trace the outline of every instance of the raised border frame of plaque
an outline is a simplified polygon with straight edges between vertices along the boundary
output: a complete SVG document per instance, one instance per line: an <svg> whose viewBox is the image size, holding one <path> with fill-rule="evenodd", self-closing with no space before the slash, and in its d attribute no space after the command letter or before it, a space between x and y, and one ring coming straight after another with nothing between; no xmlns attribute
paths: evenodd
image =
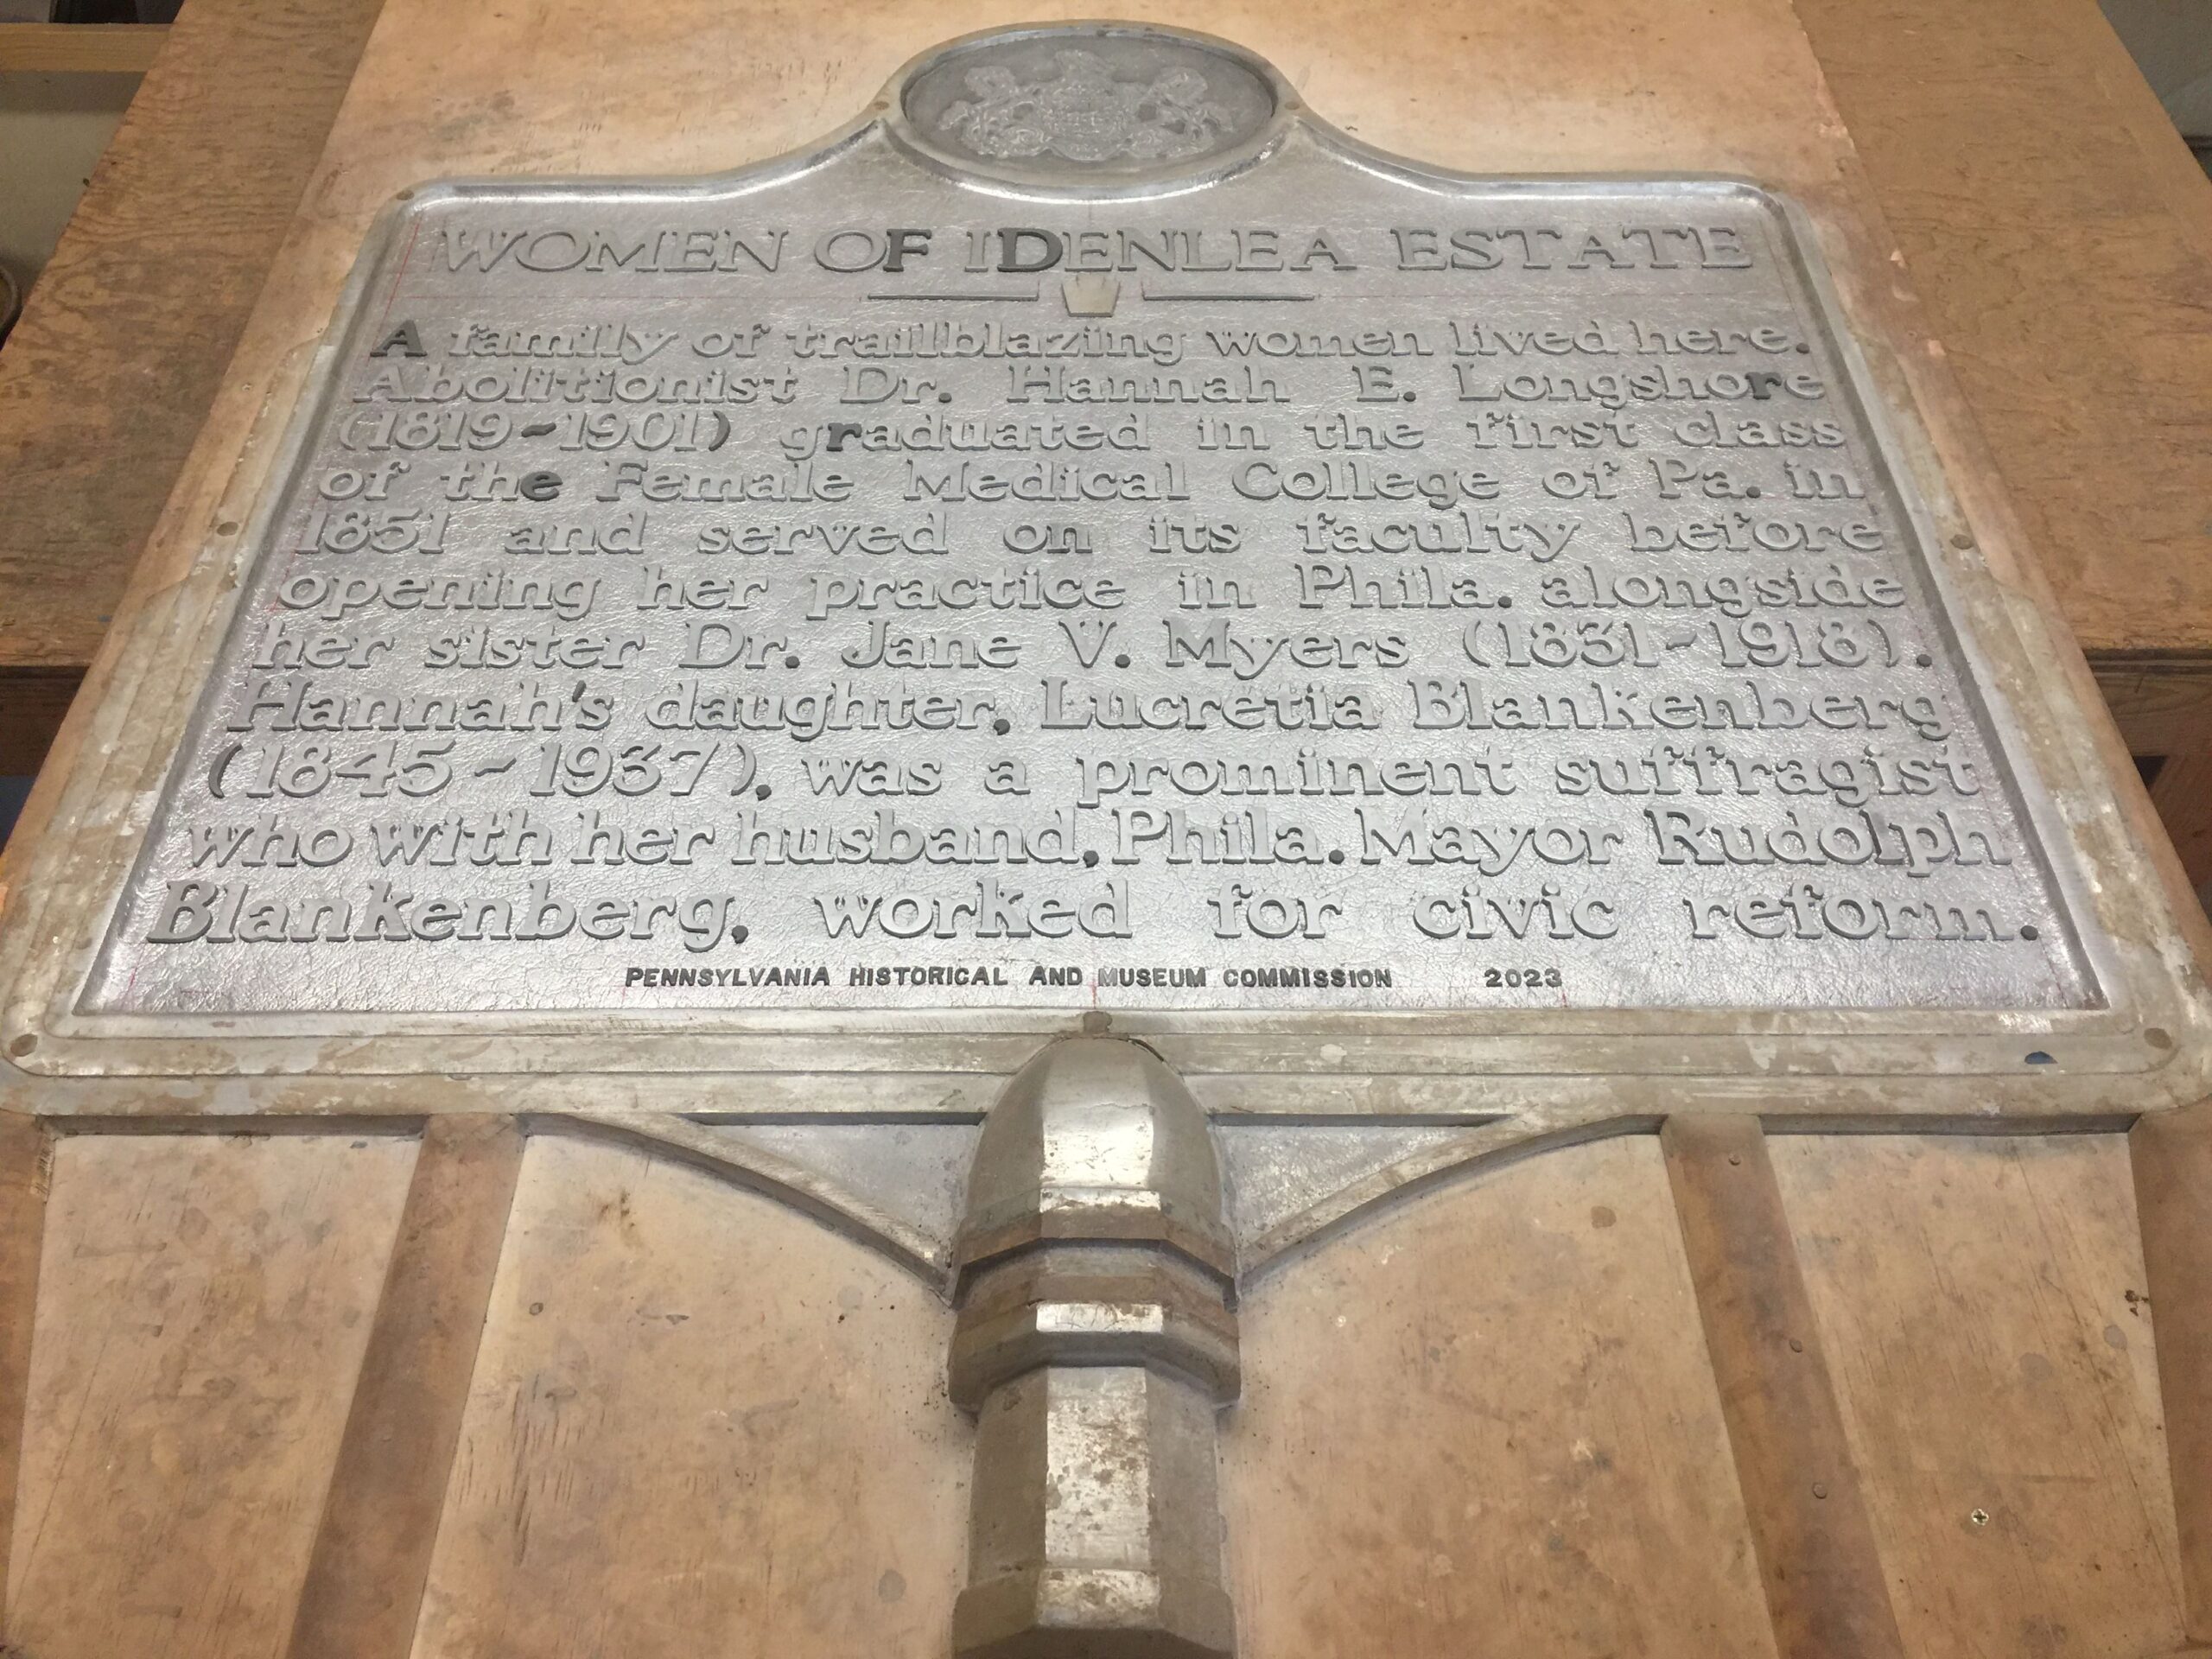
<svg viewBox="0 0 2212 1659"><path fill-rule="evenodd" d="M808 151L729 175L683 181L465 181L423 187L389 208L370 235L296 408L250 475L254 506L240 535L211 535L190 578L136 620L46 840L21 859L0 968L9 988L0 1044L41 1111L127 1114L220 1110L248 1077L255 1111L419 1110L444 1091L458 1104L527 1086L531 1108L571 1115L732 1111L728 1072L750 1073L741 1111L974 1115L1042 1039L1080 1027L1134 1035L1170 1056L1208 1107L1231 1112L1443 1114L1471 1128L1510 1108L1519 1140L1649 1122L1686 1103L1757 1098L1770 1115L1870 1122L1897 1113L1955 1125L2024 1116L2104 1126L2205 1093L2207 1003L2154 868L2111 809L2093 730L2098 720L2037 671L2058 623L1989 575L1898 374L1853 332L1812 225L1753 183L1729 180L1483 179L1376 153L1312 116L1274 69L1225 42L1198 41L1259 79L1276 104L1264 127L1171 182L1057 185L1013 164L987 187L1019 198L1082 202L1183 188L1301 154L1438 193L1507 190L1529 195L1655 188L1757 194L1787 224L1797 270L1881 452L2041 839L2098 1000L2094 1007L2036 1009L1458 1008L1440 1010L671 1009L543 1013L136 1014L85 1011L80 998L201 687L215 670L236 594L264 545L344 355L375 321L371 303L404 229L442 202L574 200L636 189L702 202L774 188L842 159L895 153L935 168L978 169L908 129L906 90L963 41L910 63L861 118ZM1171 31L1107 26L1107 34L1182 41Z"/></svg>

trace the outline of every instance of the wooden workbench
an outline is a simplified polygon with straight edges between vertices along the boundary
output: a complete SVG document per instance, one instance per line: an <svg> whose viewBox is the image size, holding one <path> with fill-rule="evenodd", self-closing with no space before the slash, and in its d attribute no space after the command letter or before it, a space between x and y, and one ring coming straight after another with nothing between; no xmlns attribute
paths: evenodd
<svg viewBox="0 0 2212 1659"><path fill-rule="evenodd" d="M164 41L0 358L0 775L35 772L49 747L187 455L296 208L379 8L379 0L191 0ZM88 47L73 60L54 54L54 31L41 29L40 54L15 50L0 65L119 68L150 31L71 29Z"/></svg>

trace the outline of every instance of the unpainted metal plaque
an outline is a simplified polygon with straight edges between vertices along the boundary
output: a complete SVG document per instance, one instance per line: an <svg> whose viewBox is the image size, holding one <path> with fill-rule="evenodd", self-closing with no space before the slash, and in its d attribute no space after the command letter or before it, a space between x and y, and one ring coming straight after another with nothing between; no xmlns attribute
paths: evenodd
<svg viewBox="0 0 2212 1659"><path fill-rule="evenodd" d="M282 488L261 517L238 609L79 1006L124 1013L751 1008L2070 1007L2100 1000L2015 772L1801 235L1774 198L1732 182L1471 180L1372 155L1299 113L1272 70L1229 48L1132 29L955 45L896 82L890 108L808 156L724 180L433 186L393 213L364 263Z"/></svg>

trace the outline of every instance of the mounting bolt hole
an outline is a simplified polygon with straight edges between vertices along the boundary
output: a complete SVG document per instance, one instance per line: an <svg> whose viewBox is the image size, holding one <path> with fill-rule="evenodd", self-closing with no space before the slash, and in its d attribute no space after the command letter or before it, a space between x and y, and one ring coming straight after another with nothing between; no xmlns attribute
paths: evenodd
<svg viewBox="0 0 2212 1659"><path fill-rule="evenodd" d="M2053 1056L2044 1051L2039 1050L2030 1052L2024 1058L2024 1063L2031 1065L2050 1065L2057 1064Z"/></svg>

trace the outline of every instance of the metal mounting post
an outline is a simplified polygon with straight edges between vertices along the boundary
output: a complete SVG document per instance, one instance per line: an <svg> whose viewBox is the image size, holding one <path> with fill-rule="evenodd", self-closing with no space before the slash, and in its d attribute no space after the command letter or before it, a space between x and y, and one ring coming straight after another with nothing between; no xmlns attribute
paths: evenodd
<svg viewBox="0 0 2212 1659"><path fill-rule="evenodd" d="M1206 1117L1174 1072L1144 1047L1116 1038L1081 1037L1050 1045L1018 1072L989 1116L978 1147L957 1250L959 1306L950 1363L951 1397L978 1417L968 1583L955 1608L955 1653L997 1659L1230 1655L1235 1650L1216 1475L1216 1413L1238 1393L1233 1254Z"/></svg>

